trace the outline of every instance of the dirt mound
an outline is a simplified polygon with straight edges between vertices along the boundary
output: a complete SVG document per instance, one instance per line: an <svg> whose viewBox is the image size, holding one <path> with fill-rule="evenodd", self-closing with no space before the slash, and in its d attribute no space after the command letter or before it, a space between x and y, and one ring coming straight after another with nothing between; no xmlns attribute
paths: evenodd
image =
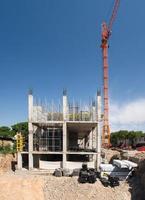
<svg viewBox="0 0 145 200"><path fill-rule="evenodd" d="M97 200L95 199L104 200L130 200L131 198L128 185L127 183L121 183L121 185L117 187L113 188L109 187L105 188L99 180L94 184L84 183L86 184L79 184L77 178L78 177L67 178L69 177L65 177L57 178L52 176L48 176L46 180L44 189L45 199L46 200L72 200Z"/></svg>
<svg viewBox="0 0 145 200"><path fill-rule="evenodd" d="M145 160L145 152L140 152L135 154L135 158L137 158L140 162L144 160Z"/></svg>
<svg viewBox="0 0 145 200"><path fill-rule="evenodd" d="M0 154L0 173L2 173L10 171L12 167L12 161L15 161L16 160L14 155L10 154L5 154L7 155L4 154Z"/></svg>
<svg viewBox="0 0 145 200"><path fill-rule="evenodd" d="M105 153L105 157L109 163L111 163L113 158L114 159L120 158L120 152L115 150L107 149L102 149L102 152Z"/></svg>
<svg viewBox="0 0 145 200"><path fill-rule="evenodd" d="M0 176L0 200L44 200L43 188L44 182L43 178L39 176L23 175L16 175L12 174L6 175L8 174L4 174Z"/></svg>
<svg viewBox="0 0 145 200"><path fill-rule="evenodd" d="M94 184L88 184L90 183L83 184L79 184L77 178L78 177L61 177L47 176L31 175L27 175L22 173L18 175L19 174L9 173L4 173L4 174L0 176L0 200L21 200L19 199L28 200L83 200L97 200L95 199L104 200L129 200L131 199L131 195L129 191L129 187L127 183L121 183L121 185L114 188L108 187L107 188L103 186L101 182L99 180Z"/></svg>

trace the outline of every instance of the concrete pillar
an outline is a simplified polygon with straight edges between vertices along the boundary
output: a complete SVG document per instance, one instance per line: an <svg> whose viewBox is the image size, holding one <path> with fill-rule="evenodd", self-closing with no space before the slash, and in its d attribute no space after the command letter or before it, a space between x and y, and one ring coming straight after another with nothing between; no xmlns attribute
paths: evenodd
<svg viewBox="0 0 145 200"><path fill-rule="evenodd" d="M33 123L32 125L33 117L33 97L32 92L30 92L28 98L28 131L29 129L28 142L29 142L28 145L28 150L29 156L28 154L29 164L29 170L33 169L33 154L32 156L33 148Z"/></svg>
<svg viewBox="0 0 145 200"><path fill-rule="evenodd" d="M91 130L89 134L89 149L92 149L93 147L93 131Z"/></svg>
<svg viewBox="0 0 145 200"><path fill-rule="evenodd" d="M94 154L93 157L94 167L96 170L97 158L97 154Z"/></svg>
<svg viewBox="0 0 145 200"><path fill-rule="evenodd" d="M33 154L31 153L29 153L29 170L32 170L33 168Z"/></svg>
<svg viewBox="0 0 145 200"><path fill-rule="evenodd" d="M67 92L65 89L63 92L63 160L62 164L63 168L66 168L66 164L67 158L66 154L67 150L67 125L66 121L69 120L69 109L67 96Z"/></svg>
<svg viewBox="0 0 145 200"><path fill-rule="evenodd" d="M94 101L92 104L92 121L96 121L97 119L96 106Z"/></svg>
<svg viewBox="0 0 145 200"><path fill-rule="evenodd" d="M22 168L22 156L21 152L18 152L17 155L17 161L18 165L16 166L18 166L18 170L21 170Z"/></svg>
<svg viewBox="0 0 145 200"><path fill-rule="evenodd" d="M28 121L31 122L33 121L33 96L32 91L30 91L28 97Z"/></svg>
<svg viewBox="0 0 145 200"><path fill-rule="evenodd" d="M93 149L96 149L97 147L97 125L92 131L92 143Z"/></svg>
<svg viewBox="0 0 145 200"><path fill-rule="evenodd" d="M97 157L97 168L99 171L99 166L101 162L101 139L102 141L101 137L102 133L101 135L101 120L102 122L101 117L101 112L102 114L101 107L101 95L99 91L97 94L97 122L98 120L97 129L97 154L98 152Z"/></svg>
<svg viewBox="0 0 145 200"><path fill-rule="evenodd" d="M66 168L66 160L67 162L66 158L67 146L67 126L66 121L64 121L63 126L63 161L62 165L63 163L63 168Z"/></svg>
<svg viewBox="0 0 145 200"><path fill-rule="evenodd" d="M68 120L69 118L69 109L67 96L66 91L65 89L63 92L63 120Z"/></svg>
<svg viewBox="0 0 145 200"><path fill-rule="evenodd" d="M32 123L28 123L29 131L29 137L28 135L29 143L28 147L29 159L29 170L33 169L33 158L32 154L33 150L33 127Z"/></svg>

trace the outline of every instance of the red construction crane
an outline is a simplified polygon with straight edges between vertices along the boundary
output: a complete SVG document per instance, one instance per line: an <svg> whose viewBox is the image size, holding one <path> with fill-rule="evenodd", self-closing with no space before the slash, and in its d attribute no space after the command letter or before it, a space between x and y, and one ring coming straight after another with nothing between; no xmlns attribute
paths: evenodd
<svg viewBox="0 0 145 200"><path fill-rule="evenodd" d="M115 0L114 8L113 9L112 15L111 17L108 26L106 22L103 22L102 27L102 41L101 45L103 58L103 76L104 84L103 82L104 90L104 111L103 126L102 141L102 145L105 146L110 146L110 132L109 115L109 104L108 87L108 52L108 47L109 47L108 43L109 37L110 37L113 23L116 17L120 2L120 0Z"/></svg>

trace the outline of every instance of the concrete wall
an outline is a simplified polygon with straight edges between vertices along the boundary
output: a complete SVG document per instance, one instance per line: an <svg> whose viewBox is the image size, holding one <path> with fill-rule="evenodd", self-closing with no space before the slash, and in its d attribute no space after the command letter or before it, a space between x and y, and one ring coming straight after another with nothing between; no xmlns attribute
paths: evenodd
<svg viewBox="0 0 145 200"><path fill-rule="evenodd" d="M39 163L40 170L41 169L48 169L53 170L51 169L55 170L57 168L61 168L62 166L62 162L60 161L44 161L40 160Z"/></svg>
<svg viewBox="0 0 145 200"><path fill-rule="evenodd" d="M73 162L67 161L66 164L66 168L70 169L74 169L81 168L83 163L84 162ZM90 168L94 168L95 164L94 162L87 162L88 167Z"/></svg>
<svg viewBox="0 0 145 200"><path fill-rule="evenodd" d="M55 170L57 168L61 168L62 166L62 162L58 161L53 162L51 161L41 161L40 159L39 163L40 169L46 169ZM72 170L74 169L81 168L83 163L84 162L73 162L67 161L65 167L69 169L73 169ZM94 162L87 162L88 167L90 168L94 168L95 164Z"/></svg>

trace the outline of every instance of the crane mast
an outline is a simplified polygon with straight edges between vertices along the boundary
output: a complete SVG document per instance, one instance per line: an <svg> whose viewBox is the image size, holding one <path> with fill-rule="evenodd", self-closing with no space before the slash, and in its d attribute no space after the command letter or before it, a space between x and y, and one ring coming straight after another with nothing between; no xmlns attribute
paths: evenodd
<svg viewBox="0 0 145 200"><path fill-rule="evenodd" d="M120 0L115 0L115 2L112 14L108 26L106 22L103 22L102 27L102 41L101 46L102 50L103 62L103 81L104 99L104 111L103 126L102 141L102 145L106 147L110 146L110 131L109 114L109 103L108 86L108 81L109 77L108 70L108 47L109 47L108 43L109 37L110 37L113 24L114 21L116 17L120 2Z"/></svg>

